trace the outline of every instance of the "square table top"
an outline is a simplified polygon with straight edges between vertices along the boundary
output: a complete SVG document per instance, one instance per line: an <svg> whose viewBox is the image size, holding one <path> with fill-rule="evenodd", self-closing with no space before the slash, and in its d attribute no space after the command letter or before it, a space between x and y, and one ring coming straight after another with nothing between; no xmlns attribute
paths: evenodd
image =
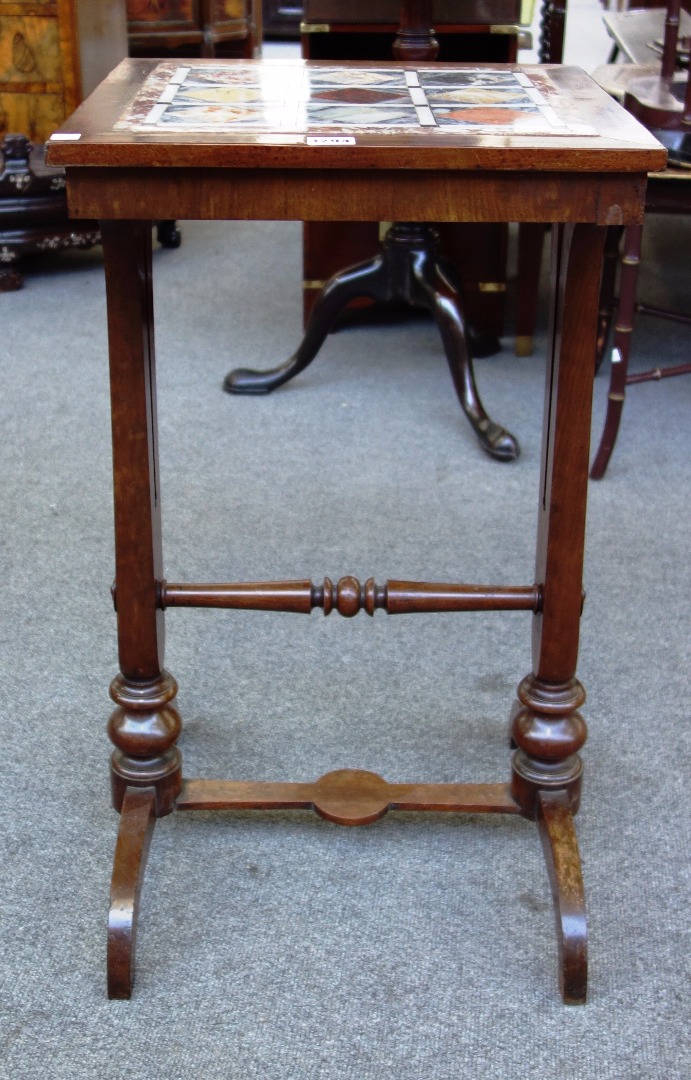
<svg viewBox="0 0 691 1080"><path fill-rule="evenodd" d="M297 60L128 60L123 61L50 139L48 157L50 165L124 167L316 169L478 169L644 173L665 166L666 153L659 143L584 73L577 68L552 65L512 65L380 63L339 63Z"/></svg>

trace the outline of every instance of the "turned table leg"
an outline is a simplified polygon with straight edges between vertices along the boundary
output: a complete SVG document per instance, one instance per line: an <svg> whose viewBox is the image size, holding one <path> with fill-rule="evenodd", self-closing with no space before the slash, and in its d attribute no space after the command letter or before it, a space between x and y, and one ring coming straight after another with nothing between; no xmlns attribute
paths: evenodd
<svg viewBox="0 0 691 1080"><path fill-rule="evenodd" d="M596 341L600 269L606 229L593 225L555 226L553 240L553 308L547 371L537 540L536 580L542 591L542 609L533 617L533 671L519 684L511 732L516 749L513 760L512 791L525 816L537 820L548 842L545 846L559 918L561 980L565 1002L585 1000L586 976L585 912L582 887L574 888L573 881L580 878L580 865L572 818L579 806L582 772L579 752L586 739L586 725L579 711L586 695L576 676L580 618L583 600L582 584L594 354ZM570 936L573 925L578 925L578 947L574 947Z"/></svg>
<svg viewBox="0 0 691 1080"><path fill-rule="evenodd" d="M124 816L116 849L113 879L117 894L123 881L126 895L134 896L141 883L149 822L144 823L147 812L158 818L172 811L181 787L181 757L175 745L182 723L172 703L177 691L175 680L163 669L164 615L157 602L162 563L151 274L151 222L102 222L107 297L112 413L116 575L114 589L118 634L119 674L113 681L110 692L116 706L107 728L115 748L111 761L113 804ZM131 950L135 934L136 905L132 899L129 917L131 928L125 933L117 932L117 950L109 952L109 988L117 987L117 996L128 996L131 983Z"/></svg>

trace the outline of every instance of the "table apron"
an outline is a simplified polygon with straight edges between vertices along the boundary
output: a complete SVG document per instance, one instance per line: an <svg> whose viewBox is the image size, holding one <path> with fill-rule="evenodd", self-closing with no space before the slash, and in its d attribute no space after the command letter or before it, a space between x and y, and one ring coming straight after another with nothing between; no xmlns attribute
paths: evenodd
<svg viewBox="0 0 691 1080"><path fill-rule="evenodd" d="M67 168L68 209L72 218L150 220L173 219L341 221L392 220L446 222L589 222L605 226L642 222L647 176L637 173L585 173L482 171L475 173L426 170L413 171L277 170L75 167Z"/></svg>

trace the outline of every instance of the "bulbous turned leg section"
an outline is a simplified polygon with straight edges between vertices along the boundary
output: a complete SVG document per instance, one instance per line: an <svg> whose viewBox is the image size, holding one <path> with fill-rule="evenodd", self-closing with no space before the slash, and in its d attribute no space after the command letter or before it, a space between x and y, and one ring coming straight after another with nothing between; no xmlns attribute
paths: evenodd
<svg viewBox="0 0 691 1080"><path fill-rule="evenodd" d="M134 978L134 958L139 900L150 842L156 820L155 811L156 794L154 789L128 787L123 796L119 829L114 858L107 937L107 975L108 997L112 999L130 999Z"/></svg>
<svg viewBox="0 0 691 1080"><path fill-rule="evenodd" d="M117 706L109 719L108 731L115 748L111 761L112 792L114 805L121 815L113 867L108 935L108 993L110 998L130 998L134 976L134 954L139 898L149 845L156 818L172 812L182 785L181 759L175 743L181 729L180 714L170 705L178 690L175 681L166 671L156 678L139 684L120 675L112 681L110 693Z"/></svg>
<svg viewBox="0 0 691 1080"><path fill-rule="evenodd" d="M528 675L520 684L517 691L518 700L512 712L511 737L516 747L512 764L512 793L526 817L535 820L538 815L538 795L545 791L566 791L573 813L577 811L579 805L582 775L582 762L578 752L586 741L587 731L585 722L578 710L585 700L585 691L576 678L561 684L545 684L533 675Z"/></svg>
<svg viewBox="0 0 691 1080"><path fill-rule="evenodd" d="M584 1004L587 996L587 929L585 899L578 843L574 826L573 813L568 794L564 791L552 792L544 791L539 794L538 825L554 902L559 959L559 982L564 1004Z"/></svg>
<svg viewBox="0 0 691 1080"><path fill-rule="evenodd" d="M112 682L110 693L117 706L109 719L108 734L115 747L111 760L112 795L115 808L121 812L127 788L153 788L155 793L155 817L161 817L171 812L182 785L181 758L175 743L181 730L181 719L176 709L170 704L177 692L177 683L166 671L157 678L148 682L136 683L119 674Z"/></svg>
<svg viewBox="0 0 691 1080"><path fill-rule="evenodd" d="M564 1002L575 1004L585 1002L587 981L586 914L579 851L572 817L579 807L582 773L582 763L578 752L585 742L587 731L585 723L578 710L585 700L585 693L578 680L572 679L562 684L547 685L530 674L518 687L518 701L513 712L511 733L516 749L513 760L512 794L521 807L524 815L537 821L553 895L557 925L560 983Z"/></svg>
<svg viewBox="0 0 691 1080"><path fill-rule="evenodd" d="M224 379L223 388L226 392L237 394L265 394L284 384L306 369L318 353L340 314L351 300L365 296L378 300L390 299L388 279L382 256L378 254L375 258L341 271L329 280L314 304L303 338L297 350L287 361L275 368L264 371L241 368L229 372Z"/></svg>

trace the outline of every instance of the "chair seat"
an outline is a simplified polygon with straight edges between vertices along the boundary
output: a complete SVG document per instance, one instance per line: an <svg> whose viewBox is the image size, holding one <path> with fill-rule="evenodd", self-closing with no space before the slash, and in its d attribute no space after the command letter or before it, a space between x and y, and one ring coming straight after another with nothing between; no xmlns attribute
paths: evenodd
<svg viewBox="0 0 691 1080"><path fill-rule="evenodd" d="M628 91L629 84L634 80L647 77L654 77L659 75L660 67L659 63L641 64L634 64L608 63L599 66L591 73L591 77L611 96L622 104L625 95Z"/></svg>
<svg viewBox="0 0 691 1080"><path fill-rule="evenodd" d="M661 55L666 13L664 7L638 7L622 12L608 12L603 15L603 22L615 46L628 61L635 64L647 64L649 60ZM683 8L679 15L679 45L682 52L684 39L691 35L691 16Z"/></svg>

